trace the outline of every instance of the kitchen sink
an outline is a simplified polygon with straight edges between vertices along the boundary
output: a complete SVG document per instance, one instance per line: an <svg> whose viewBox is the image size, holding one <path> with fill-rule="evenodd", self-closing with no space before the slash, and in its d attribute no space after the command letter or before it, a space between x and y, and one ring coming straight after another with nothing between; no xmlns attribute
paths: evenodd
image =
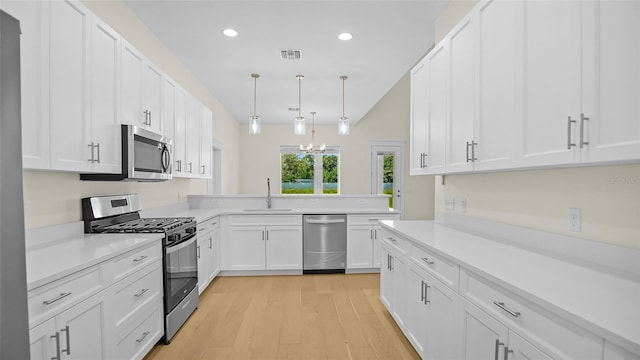
<svg viewBox="0 0 640 360"><path fill-rule="evenodd" d="M254 211L256 212L261 211L269 212L288 211L292 211L292 209L287 209L273 208L269 209L265 208L252 208L248 209L244 209L241 211L245 211L249 212Z"/></svg>

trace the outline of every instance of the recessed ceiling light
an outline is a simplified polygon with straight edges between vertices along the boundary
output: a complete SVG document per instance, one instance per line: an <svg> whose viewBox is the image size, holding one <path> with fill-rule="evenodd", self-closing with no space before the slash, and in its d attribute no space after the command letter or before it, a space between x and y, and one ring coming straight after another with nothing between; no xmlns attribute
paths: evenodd
<svg viewBox="0 0 640 360"><path fill-rule="evenodd" d="M338 35L338 37L339 39L344 41L352 39L352 34L346 32Z"/></svg>
<svg viewBox="0 0 640 360"><path fill-rule="evenodd" d="M223 34L229 37L234 37L238 35L238 32L233 29L228 28L223 30Z"/></svg>

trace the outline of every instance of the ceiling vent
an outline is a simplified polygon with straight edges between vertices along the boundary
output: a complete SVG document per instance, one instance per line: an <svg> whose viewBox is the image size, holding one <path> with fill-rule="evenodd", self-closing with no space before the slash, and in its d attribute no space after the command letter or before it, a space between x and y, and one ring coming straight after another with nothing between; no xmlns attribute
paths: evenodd
<svg viewBox="0 0 640 360"><path fill-rule="evenodd" d="M287 50L281 50L281 59L284 60L300 60L301 58L301 50L296 50L291 49Z"/></svg>

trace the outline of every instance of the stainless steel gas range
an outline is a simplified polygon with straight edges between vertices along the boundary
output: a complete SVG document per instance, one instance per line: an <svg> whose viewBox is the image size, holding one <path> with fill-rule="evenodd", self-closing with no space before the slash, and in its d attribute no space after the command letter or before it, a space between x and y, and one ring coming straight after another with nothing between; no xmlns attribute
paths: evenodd
<svg viewBox="0 0 640 360"><path fill-rule="evenodd" d="M163 276L164 294L165 332L164 341L167 345L171 339L198 305L197 276L197 263L196 222L194 218L188 217L156 218L140 218L140 212L141 208L138 194L91 197L82 199L82 208L85 233L163 233Z"/></svg>

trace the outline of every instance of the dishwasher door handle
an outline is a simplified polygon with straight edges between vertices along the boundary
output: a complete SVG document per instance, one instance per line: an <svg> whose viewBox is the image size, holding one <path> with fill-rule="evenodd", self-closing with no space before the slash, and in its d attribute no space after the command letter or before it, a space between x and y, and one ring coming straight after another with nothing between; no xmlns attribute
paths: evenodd
<svg viewBox="0 0 640 360"><path fill-rule="evenodd" d="M347 221L344 219L329 219L325 220L319 219L305 219L306 223L311 224L330 224L343 223Z"/></svg>

